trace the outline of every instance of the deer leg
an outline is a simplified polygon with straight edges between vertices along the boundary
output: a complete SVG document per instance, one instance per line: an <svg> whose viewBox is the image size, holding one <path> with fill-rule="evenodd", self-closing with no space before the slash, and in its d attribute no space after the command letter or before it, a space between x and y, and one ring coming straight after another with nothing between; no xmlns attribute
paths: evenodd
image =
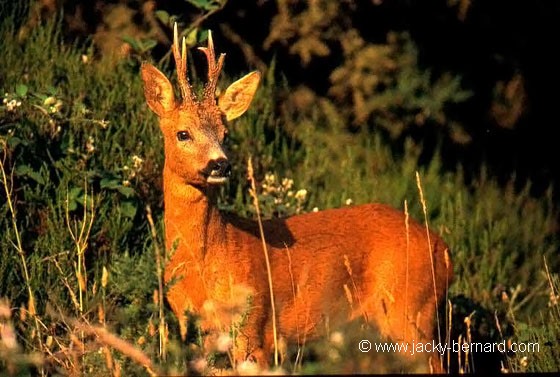
<svg viewBox="0 0 560 377"><path fill-rule="evenodd" d="M269 354L264 346L265 340L265 335L262 330L264 326L265 317L264 313L255 313L255 307L248 315L246 322L241 327L238 332L235 340L234 359L237 364L246 361L255 362L261 369L268 368L269 364Z"/></svg>

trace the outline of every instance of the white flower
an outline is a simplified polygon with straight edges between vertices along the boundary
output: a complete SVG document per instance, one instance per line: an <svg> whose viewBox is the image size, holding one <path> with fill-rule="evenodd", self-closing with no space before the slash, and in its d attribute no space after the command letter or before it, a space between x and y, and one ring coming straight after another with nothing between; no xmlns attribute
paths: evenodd
<svg viewBox="0 0 560 377"><path fill-rule="evenodd" d="M216 349L220 352L224 353L228 351L232 347L233 343L232 339L230 335L226 333L221 333L216 341Z"/></svg>
<svg viewBox="0 0 560 377"><path fill-rule="evenodd" d="M106 129L109 125L110 122L102 119L98 122L102 129Z"/></svg>
<svg viewBox="0 0 560 377"><path fill-rule="evenodd" d="M1 348L4 348L8 350L14 350L18 348L18 345L15 331L11 325L4 325L0 326L0 343L3 347Z"/></svg>
<svg viewBox="0 0 560 377"><path fill-rule="evenodd" d="M52 96L48 96L44 101L43 105L46 106L50 106L55 104L56 102L56 98Z"/></svg>
<svg viewBox="0 0 560 377"><path fill-rule="evenodd" d="M267 184L271 184L275 183L276 179L275 175L272 173L266 173L265 176L265 181Z"/></svg>
<svg viewBox="0 0 560 377"><path fill-rule="evenodd" d="M347 198L349 199L346 199L345 204L349 206L349 205L353 204L353 200L351 198Z"/></svg>
<svg viewBox="0 0 560 377"><path fill-rule="evenodd" d="M133 165L134 169L139 170L140 170L144 161L143 159L136 155L133 155L132 157Z"/></svg>
<svg viewBox="0 0 560 377"><path fill-rule="evenodd" d="M340 331L336 331L332 333L330 337L330 342L336 346L340 347L343 346L344 342L344 336Z"/></svg>
<svg viewBox="0 0 560 377"><path fill-rule="evenodd" d="M95 142L94 138L92 136L88 136L88 138L86 144L86 149L88 153L93 153L95 150L96 149L94 144Z"/></svg>
<svg viewBox="0 0 560 377"><path fill-rule="evenodd" d="M208 363L206 359L202 357L200 357L196 359L192 361L191 360L191 365L194 370L202 374L207 367L208 365Z"/></svg>
<svg viewBox="0 0 560 377"><path fill-rule="evenodd" d="M7 301L3 301L5 300L3 298L1 302L0 300L0 318L10 318L11 316L11 310L9 305Z"/></svg>
<svg viewBox="0 0 560 377"><path fill-rule="evenodd" d="M259 368L256 362L245 360L237 365L237 373L238 371L240 375L256 375L260 372L262 373Z"/></svg>
<svg viewBox="0 0 560 377"><path fill-rule="evenodd" d="M295 194L295 198L300 201L305 201L307 194L307 190L303 189L299 189Z"/></svg>
<svg viewBox="0 0 560 377"><path fill-rule="evenodd" d="M287 190L291 189L291 188L293 185L293 180L288 178L283 178L282 181L282 186Z"/></svg>
<svg viewBox="0 0 560 377"><path fill-rule="evenodd" d="M14 111L17 107L21 106L21 101L18 101L14 99L13 99L8 102L7 101L6 107L9 112L10 112Z"/></svg>

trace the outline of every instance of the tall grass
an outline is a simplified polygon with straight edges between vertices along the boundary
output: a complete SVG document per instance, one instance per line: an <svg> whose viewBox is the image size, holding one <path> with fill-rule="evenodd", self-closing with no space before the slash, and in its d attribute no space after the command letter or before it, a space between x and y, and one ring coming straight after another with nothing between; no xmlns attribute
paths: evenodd
<svg viewBox="0 0 560 377"><path fill-rule="evenodd" d="M0 153L3 180L0 194L0 296L10 301L0 303L0 325L15 330L17 346L0 337L0 369L22 371L126 375L146 374L156 370L177 373L190 372L193 363L204 355L202 335L194 331L186 344L179 341L177 323L162 301L161 271L153 255L161 256L162 218L161 172L163 157L162 141L155 119L144 103L138 61L133 58L116 63L96 58L90 47L63 44L58 23L53 21L36 28L22 44L16 43L14 21L6 18L0 26L0 93L4 101L0 105ZM254 217L255 213L245 172L247 156L254 156L255 178L261 184L259 199L263 217L377 201L403 209L406 201L411 218L425 218L416 185L416 172L421 176L424 198L427 203L426 220L449 243L456 276L450 292L456 330L466 332L463 319L474 312L469 330L481 339L537 340L546 351L538 354L508 354L503 367L513 371L560 371L560 359L554 345L560 336L558 309L558 216L551 190L538 199L529 195L530 182L523 191L499 184L482 170L473 184L465 185L460 165L455 171L442 171L441 156L435 155L428 164L419 164L421 146L407 140L402 155L394 156L386 139L375 133L348 134L329 108L318 108L305 115L281 110L278 102L287 88L271 68L249 112L231 126L230 154L234 162L234 176L219 201L223 209ZM303 372L366 371L375 366L356 353L359 330L351 328L342 342L325 341L305 347L316 355L303 362ZM100 331L107 331L126 342L120 349ZM151 360L149 366L143 361L142 354ZM11 355L15 352L22 357L16 360Z"/></svg>

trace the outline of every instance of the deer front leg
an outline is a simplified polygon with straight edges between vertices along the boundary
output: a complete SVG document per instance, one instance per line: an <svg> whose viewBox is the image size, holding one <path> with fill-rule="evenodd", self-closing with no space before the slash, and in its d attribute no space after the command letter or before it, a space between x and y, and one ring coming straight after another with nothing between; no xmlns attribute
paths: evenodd
<svg viewBox="0 0 560 377"><path fill-rule="evenodd" d="M169 290L167 294L167 300L178 321L180 330L180 335L182 340L185 341L187 336L188 322L187 314L186 313L190 306L185 296L178 288L173 286Z"/></svg>
<svg viewBox="0 0 560 377"><path fill-rule="evenodd" d="M264 306L260 305L255 305L249 312L245 321L239 327L236 333L235 342L235 347L233 351L234 360L237 365L245 361L255 362L261 370L269 367L270 352L265 345L265 339L266 335L263 330L265 328L266 316L265 310L263 310Z"/></svg>

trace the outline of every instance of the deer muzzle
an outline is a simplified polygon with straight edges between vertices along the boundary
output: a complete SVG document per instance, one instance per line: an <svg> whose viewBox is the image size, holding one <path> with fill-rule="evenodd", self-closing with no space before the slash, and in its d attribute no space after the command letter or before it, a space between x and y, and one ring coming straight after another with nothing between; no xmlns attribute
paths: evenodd
<svg viewBox="0 0 560 377"><path fill-rule="evenodd" d="M231 174L231 165L227 159L223 158L218 158L220 159L210 161L206 168L204 173L207 177L207 182L210 184L222 184L226 182L228 178Z"/></svg>

